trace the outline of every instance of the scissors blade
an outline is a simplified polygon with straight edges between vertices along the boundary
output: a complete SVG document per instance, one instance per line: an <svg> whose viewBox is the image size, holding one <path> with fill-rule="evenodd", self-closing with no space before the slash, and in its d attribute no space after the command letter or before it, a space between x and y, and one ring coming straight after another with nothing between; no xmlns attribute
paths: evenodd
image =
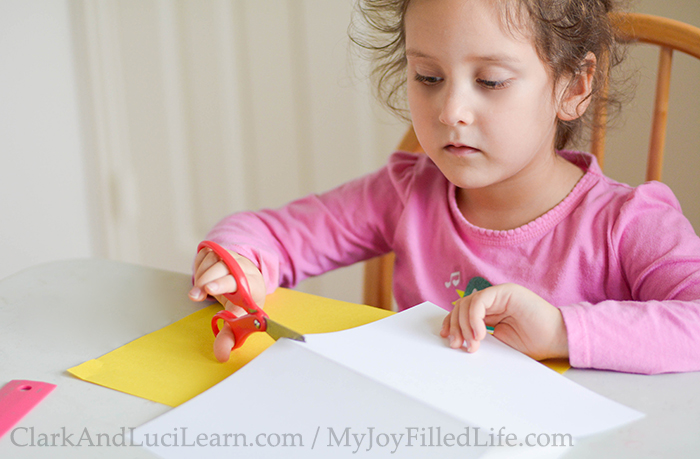
<svg viewBox="0 0 700 459"><path fill-rule="evenodd" d="M305 342L305 339L303 335L280 324L268 318L266 320L267 324L266 331L273 339L277 340L280 338L287 338L302 342Z"/></svg>

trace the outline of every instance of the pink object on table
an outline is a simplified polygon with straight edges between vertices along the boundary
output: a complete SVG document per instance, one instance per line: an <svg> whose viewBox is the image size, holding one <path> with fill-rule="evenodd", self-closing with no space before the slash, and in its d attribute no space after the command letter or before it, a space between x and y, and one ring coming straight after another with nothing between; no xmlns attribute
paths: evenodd
<svg viewBox="0 0 700 459"><path fill-rule="evenodd" d="M12 380L0 389L0 438L18 422L53 390L57 386L49 383L25 380Z"/></svg>

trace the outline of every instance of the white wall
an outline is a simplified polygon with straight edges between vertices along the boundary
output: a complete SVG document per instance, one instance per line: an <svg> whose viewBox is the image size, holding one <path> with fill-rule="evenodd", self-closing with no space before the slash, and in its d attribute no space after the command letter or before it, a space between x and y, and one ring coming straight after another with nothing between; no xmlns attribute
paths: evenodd
<svg viewBox="0 0 700 459"><path fill-rule="evenodd" d="M92 255L84 166L76 91L76 81L66 1L0 0L0 278L30 266L52 260Z"/></svg>

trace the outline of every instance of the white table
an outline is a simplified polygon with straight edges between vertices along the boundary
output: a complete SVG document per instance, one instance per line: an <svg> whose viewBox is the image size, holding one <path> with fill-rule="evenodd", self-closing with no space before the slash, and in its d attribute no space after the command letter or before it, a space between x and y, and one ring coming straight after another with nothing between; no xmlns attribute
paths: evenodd
<svg viewBox="0 0 700 459"><path fill-rule="evenodd" d="M14 379L45 381L59 386L18 424L14 437L8 432L0 441L0 458L45 457L154 457L146 450L136 447L62 447L64 435L74 434L67 439L76 444L85 428L94 439L97 433L104 433L112 437L124 428L128 436L129 430L167 411L169 407L79 380L68 374L66 369L106 353L134 339L165 326L199 309L201 305L188 301L189 275L105 260L77 260L52 263L31 268L0 281L0 386ZM647 414L645 419L611 432L582 440L564 456L570 458L617 458L700 457L700 373L645 376L610 372L570 369L565 376L599 393ZM40 434L54 434L53 440L56 446L31 447L31 427L37 444Z"/></svg>

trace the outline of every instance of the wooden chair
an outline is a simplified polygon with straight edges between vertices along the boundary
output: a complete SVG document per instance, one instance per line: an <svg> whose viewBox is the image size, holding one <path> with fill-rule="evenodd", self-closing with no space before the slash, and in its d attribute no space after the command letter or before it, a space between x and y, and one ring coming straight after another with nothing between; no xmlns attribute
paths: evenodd
<svg viewBox="0 0 700 459"><path fill-rule="evenodd" d="M667 119L672 57L674 51L680 51L700 59L700 28L670 19L640 13L623 13L614 15L613 19L618 32L618 39L626 43L640 42L659 46L660 50L654 106L647 164L646 180L661 180ZM394 254L390 253L365 262L364 303L386 309L393 309L392 280L394 261ZM604 163L605 133L605 122L607 114L604 106L594 107L595 128L591 137L591 153L595 155L602 169ZM411 152L423 152L412 127L410 127L396 149Z"/></svg>

